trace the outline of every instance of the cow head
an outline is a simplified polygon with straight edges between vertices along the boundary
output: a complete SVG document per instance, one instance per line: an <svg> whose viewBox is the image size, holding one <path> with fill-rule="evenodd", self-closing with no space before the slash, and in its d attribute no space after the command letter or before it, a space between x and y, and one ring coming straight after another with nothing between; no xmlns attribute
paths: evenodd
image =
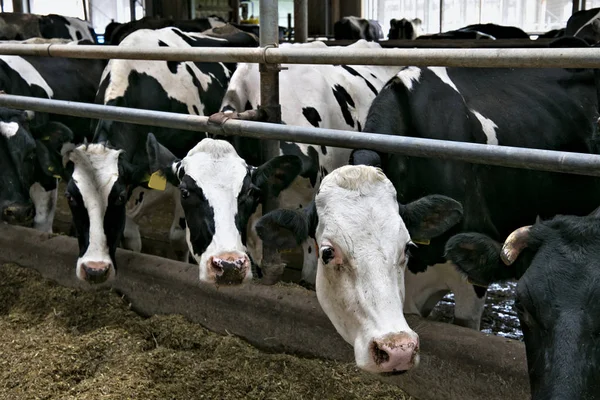
<svg viewBox="0 0 600 400"><path fill-rule="evenodd" d="M30 198L30 188L37 182L46 187L56 185L56 175L60 172L54 170L51 162L52 158L58 156L62 144L72 139L73 133L65 126L58 123L43 123L36 127L29 125L35 114L30 111L22 111L4 108L0 108L0 166L2 173L0 173L0 215L2 221L19 225L30 226L34 223L35 210Z"/></svg>
<svg viewBox="0 0 600 400"><path fill-rule="evenodd" d="M128 189L135 173L134 168L121 157L122 151L115 149L104 143L82 144L63 152L64 162L70 174L65 194L72 214L79 245L79 255L76 266L76 276L81 280L91 283L102 283L115 277L116 270L115 253L122 236L125 224L125 206L129 194Z"/></svg>
<svg viewBox="0 0 600 400"><path fill-rule="evenodd" d="M398 204L394 187L379 168L362 165L351 165L336 169L324 178L313 203L301 211L277 209L265 215L257 222L256 231L265 243L282 250L294 247L309 236L314 236L319 248L316 287L318 301L340 335L354 347L356 364L362 369L376 373L405 371L417 365L419 360L419 342L417 334L408 326L403 314L404 290L404 275L413 237L423 240L438 236L457 223L462 218L462 206L457 202L444 196L429 196L404 206Z"/></svg>
<svg viewBox="0 0 600 400"><path fill-rule="evenodd" d="M489 283L514 279L518 280L515 305L523 333L526 349L531 390L533 400L550 399L592 399L600 392L600 383L597 378L600 373L600 261L600 218L593 214L587 217L561 216L516 230L501 244L484 235L475 233L465 233L454 236L446 244L447 257L473 282L485 285Z"/></svg>
<svg viewBox="0 0 600 400"><path fill-rule="evenodd" d="M147 143L147 150L152 171L160 171L171 184L179 187L181 193L180 198L186 220L186 237L190 251L199 265L199 279L204 282L222 284L240 284L252 278L249 256L246 251L246 233L248 220L264 196L277 196L280 191L288 187L301 170L301 160L295 156L279 156L256 168L248 165L240 158L231 144L222 140L204 139L190 151L183 159L179 160L150 134Z"/></svg>
<svg viewBox="0 0 600 400"><path fill-rule="evenodd" d="M422 22L420 18L416 18L409 20L403 18L399 20L395 19L390 19L390 28L388 33L388 37L390 40L399 39L406 39L413 40L422 34L421 26Z"/></svg>

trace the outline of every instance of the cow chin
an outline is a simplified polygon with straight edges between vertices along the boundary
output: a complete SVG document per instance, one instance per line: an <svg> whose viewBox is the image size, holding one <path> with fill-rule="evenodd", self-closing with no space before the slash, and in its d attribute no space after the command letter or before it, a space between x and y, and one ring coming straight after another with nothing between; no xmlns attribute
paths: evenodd
<svg viewBox="0 0 600 400"><path fill-rule="evenodd" d="M201 282L225 286L242 285L252 280L252 274L250 258L245 252L235 251L226 251L210 255L206 253L201 256L199 261L195 256L199 264L199 278Z"/></svg>

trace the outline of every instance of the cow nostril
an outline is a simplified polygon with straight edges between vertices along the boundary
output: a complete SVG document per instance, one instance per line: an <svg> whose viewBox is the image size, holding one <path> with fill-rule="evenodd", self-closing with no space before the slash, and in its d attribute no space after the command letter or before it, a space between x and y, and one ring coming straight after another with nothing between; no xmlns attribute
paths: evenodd
<svg viewBox="0 0 600 400"><path fill-rule="evenodd" d="M14 216L14 210L10 208L6 208L4 211L4 215L7 217L11 217Z"/></svg>
<svg viewBox="0 0 600 400"><path fill-rule="evenodd" d="M377 365L380 365L389 361L390 357L388 353L383 349L382 349L376 341L372 341L372 353L374 360Z"/></svg>

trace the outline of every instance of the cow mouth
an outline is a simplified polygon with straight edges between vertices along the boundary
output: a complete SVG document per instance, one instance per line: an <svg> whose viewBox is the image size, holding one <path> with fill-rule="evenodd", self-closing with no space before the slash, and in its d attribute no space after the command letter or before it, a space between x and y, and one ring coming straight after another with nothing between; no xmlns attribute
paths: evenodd
<svg viewBox="0 0 600 400"><path fill-rule="evenodd" d="M408 370L395 370L393 371L380 373L380 375L385 376L395 376L402 375L408 372Z"/></svg>

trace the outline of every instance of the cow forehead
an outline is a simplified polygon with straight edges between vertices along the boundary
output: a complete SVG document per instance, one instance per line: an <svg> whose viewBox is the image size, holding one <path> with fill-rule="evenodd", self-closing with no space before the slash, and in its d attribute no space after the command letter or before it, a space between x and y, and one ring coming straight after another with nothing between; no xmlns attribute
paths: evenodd
<svg viewBox="0 0 600 400"><path fill-rule="evenodd" d="M106 204L111 190L119 175L118 164L119 155L122 151L105 147L103 144L91 144L89 145L82 145L72 150L69 155L69 159L74 165L73 180L79 189L85 202L94 201L102 204Z"/></svg>

